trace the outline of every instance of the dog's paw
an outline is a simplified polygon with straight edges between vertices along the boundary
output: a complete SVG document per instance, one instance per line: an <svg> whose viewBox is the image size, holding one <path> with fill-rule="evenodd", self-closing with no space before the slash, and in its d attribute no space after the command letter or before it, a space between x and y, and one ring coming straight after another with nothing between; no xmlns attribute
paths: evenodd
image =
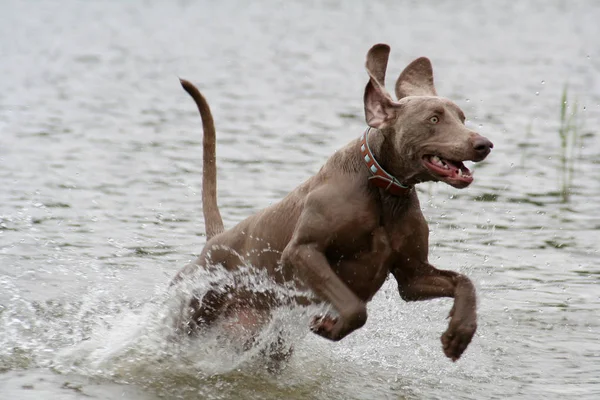
<svg viewBox="0 0 600 400"><path fill-rule="evenodd" d="M340 340L336 337L340 336L335 332L340 330L336 328L338 328L339 322L338 318L329 316L328 314L323 316L317 316L313 318L309 326L311 331L316 334L330 340Z"/></svg>
<svg viewBox="0 0 600 400"><path fill-rule="evenodd" d="M449 327L444 333L441 338L444 354L454 362L459 359L471 341L476 331L477 327L476 322L472 321L456 322L458 321L451 320Z"/></svg>

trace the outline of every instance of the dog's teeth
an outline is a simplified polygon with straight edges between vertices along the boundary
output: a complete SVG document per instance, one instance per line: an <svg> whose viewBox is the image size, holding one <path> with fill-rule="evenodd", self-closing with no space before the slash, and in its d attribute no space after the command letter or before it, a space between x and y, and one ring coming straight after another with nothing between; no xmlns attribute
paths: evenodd
<svg viewBox="0 0 600 400"><path fill-rule="evenodd" d="M441 167L447 168L446 164L437 156L433 156L432 158L432 162L436 165L440 166Z"/></svg>
<svg viewBox="0 0 600 400"><path fill-rule="evenodd" d="M463 172L460 168L458 171L458 176L463 177Z"/></svg>

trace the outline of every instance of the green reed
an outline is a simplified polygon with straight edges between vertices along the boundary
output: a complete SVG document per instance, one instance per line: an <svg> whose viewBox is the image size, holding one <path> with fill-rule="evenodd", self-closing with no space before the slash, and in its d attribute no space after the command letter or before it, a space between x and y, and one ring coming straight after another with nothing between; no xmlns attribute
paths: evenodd
<svg viewBox="0 0 600 400"><path fill-rule="evenodd" d="M561 199L564 203L569 201L575 166L576 159L575 148L580 147L581 133L583 126L583 121L579 112L579 106L577 98L571 105L568 100L568 86L566 83L561 96L560 123L558 130L560 141L559 174L559 187Z"/></svg>

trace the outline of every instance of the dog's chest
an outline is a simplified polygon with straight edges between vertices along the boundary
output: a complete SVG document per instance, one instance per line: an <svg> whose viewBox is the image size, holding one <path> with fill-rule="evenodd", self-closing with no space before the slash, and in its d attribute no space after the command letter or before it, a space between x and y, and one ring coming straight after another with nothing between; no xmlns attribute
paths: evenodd
<svg viewBox="0 0 600 400"><path fill-rule="evenodd" d="M394 254L403 253L407 245L408 239L405 235L400 232L397 232L397 233L389 235L390 248Z"/></svg>
<svg viewBox="0 0 600 400"><path fill-rule="evenodd" d="M361 245L353 252L348 251L331 263L333 269L342 280L357 296L365 301L369 301L372 297L379 289L387 277L389 270L387 264L391 251L385 230L379 227L359 241Z"/></svg>
<svg viewBox="0 0 600 400"><path fill-rule="evenodd" d="M396 263L404 261L412 257L422 258L427 257L428 237L428 227L424 219L418 218L409 218L390 224L383 225L386 231L391 253L388 259L388 263Z"/></svg>

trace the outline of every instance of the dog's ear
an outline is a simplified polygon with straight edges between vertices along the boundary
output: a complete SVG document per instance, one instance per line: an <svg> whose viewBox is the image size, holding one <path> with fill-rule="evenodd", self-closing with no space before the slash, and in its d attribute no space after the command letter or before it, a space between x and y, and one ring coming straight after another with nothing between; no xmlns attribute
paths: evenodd
<svg viewBox="0 0 600 400"><path fill-rule="evenodd" d="M365 116L367 124L374 128L381 129L389 126L396 118L400 105L393 101L391 97L385 88L385 77L390 50L389 46L385 44L376 44L367 52L366 68L370 78L366 86L364 94L364 102Z"/></svg>
<svg viewBox="0 0 600 400"><path fill-rule="evenodd" d="M385 87L385 78L386 72L390 51L390 47L386 44L376 44L368 51L367 55L366 64L366 68L370 76L374 78L380 85L380 86Z"/></svg>
<svg viewBox="0 0 600 400"><path fill-rule="evenodd" d="M403 71L396 82L395 88L395 92L398 99L399 100L407 96L437 96L434 84L432 64L429 59L425 57L420 57L409 64Z"/></svg>

